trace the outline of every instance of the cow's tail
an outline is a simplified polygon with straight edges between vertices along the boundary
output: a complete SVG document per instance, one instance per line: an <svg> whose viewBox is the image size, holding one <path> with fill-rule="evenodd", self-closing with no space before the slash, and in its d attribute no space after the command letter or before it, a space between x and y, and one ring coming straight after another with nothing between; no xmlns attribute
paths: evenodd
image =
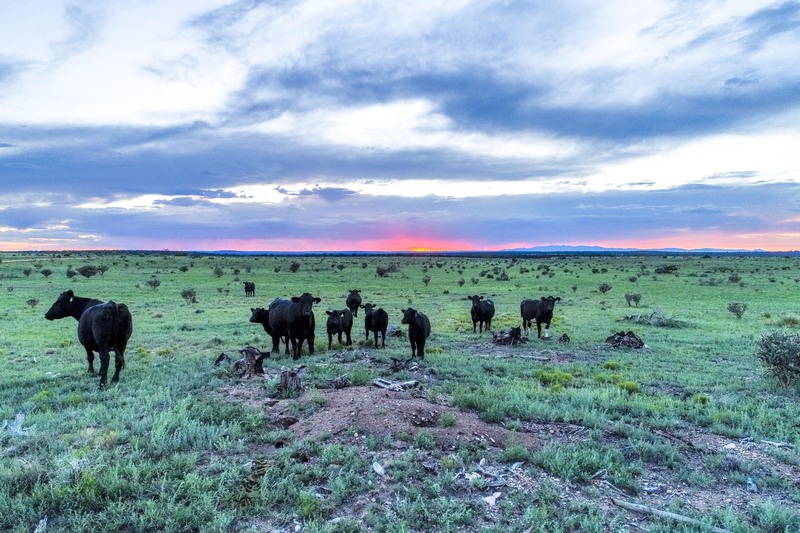
<svg viewBox="0 0 800 533"><path fill-rule="evenodd" d="M119 343L121 324L119 305L112 300L108 302L108 306L111 312L112 320L112 344L117 360L120 354L124 352L124 348L120 349Z"/></svg>

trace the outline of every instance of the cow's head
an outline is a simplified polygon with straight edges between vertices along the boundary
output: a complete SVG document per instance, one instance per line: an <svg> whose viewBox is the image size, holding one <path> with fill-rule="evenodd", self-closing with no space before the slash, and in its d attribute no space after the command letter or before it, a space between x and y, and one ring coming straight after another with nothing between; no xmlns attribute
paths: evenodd
<svg viewBox="0 0 800 533"><path fill-rule="evenodd" d="M562 299L559 297L546 296L548 297L541 297L541 301L544 302L544 306L545 310L552 313L554 306L556 302Z"/></svg>
<svg viewBox="0 0 800 533"><path fill-rule="evenodd" d="M64 318L68 316L72 316L73 309L72 303L74 298L74 294L72 290L69 290L62 293L52 305L45 315L46 320L52 320Z"/></svg>
<svg viewBox="0 0 800 533"><path fill-rule="evenodd" d="M344 310L335 310L333 311L329 310L325 312L328 316L327 321L328 325L336 326L340 326L345 315Z"/></svg>
<svg viewBox="0 0 800 533"><path fill-rule="evenodd" d="M475 308L479 307L479 303L483 298L483 296L475 295L473 296L467 296L466 299L472 301L472 305L474 309Z"/></svg>
<svg viewBox="0 0 800 533"><path fill-rule="evenodd" d="M368 303L366 304L360 305L360 309L361 308L365 310L365 314L368 315L372 313L376 306L377 305Z"/></svg>
<svg viewBox="0 0 800 533"><path fill-rule="evenodd" d="M356 296L360 294L360 290L356 289L354 289L349 291L350 295Z"/></svg>
<svg viewBox="0 0 800 533"><path fill-rule="evenodd" d="M320 303L321 299L317 297L313 297L310 293L305 293L299 297L292 297L291 299L293 303L299 304L300 308L300 315L304 317L308 317L312 316L313 312L312 307L314 303Z"/></svg>
<svg viewBox="0 0 800 533"><path fill-rule="evenodd" d="M412 308L402 309L403 317L400 323L406 325L411 323L417 315L417 311Z"/></svg>
<svg viewBox="0 0 800 533"><path fill-rule="evenodd" d="M269 310L262 308L251 308L251 316L249 320L252 323L264 323L269 321Z"/></svg>

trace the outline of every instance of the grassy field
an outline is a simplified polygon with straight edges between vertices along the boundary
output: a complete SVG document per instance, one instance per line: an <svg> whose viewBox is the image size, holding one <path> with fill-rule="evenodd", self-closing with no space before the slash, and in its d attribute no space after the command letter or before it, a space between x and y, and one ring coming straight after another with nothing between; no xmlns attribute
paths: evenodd
<svg viewBox="0 0 800 533"><path fill-rule="evenodd" d="M222 256L164 253L0 254L0 332L0 531L484 531L704 531L711 526L732 531L800 531L800 389L780 387L754 356L760 336L775 331L794 332L800 324L800 258L776 256L580 255L477 257L435 256ZM76 320L45 321L45 310L67 288L79 295L127 303L135 321L120 382L100 391L76 337ZM245 345L268 351L271 342L260 325L248 323L251 308L305 292L318 297L315 354L296 361L280 353L266 360L265 375L242 380L231 364L212 365L221 352L235 360ZM355 318L352 348L326 346L325 309L343 309L348 289L361 289L364 300L388 310L391 324L400 325L401 309L411 306L429 315L433 329L424 361L393 373L392 360L411 356L407 339L390 337L384 350L364 341L363 316ZM550 338L507 347L492 344L490 334L473 334L467 295L491 297L496 305L495 332L520 325L520 300L558 295ZM305 364L304 392L286 399L276 391L280 371ZM646 342L645 350L614 349L603 341L614 332L632 330ZM690 524L619 507L620 499L694 519ZM394 392L372 386L373 379L419 381L414 391ZM322 388L327 381L345 375L351 386L341 389ZM242 281L256 282L256 297L246 299ZM748 305L739 319L728 307L736 302Z"/></svg>

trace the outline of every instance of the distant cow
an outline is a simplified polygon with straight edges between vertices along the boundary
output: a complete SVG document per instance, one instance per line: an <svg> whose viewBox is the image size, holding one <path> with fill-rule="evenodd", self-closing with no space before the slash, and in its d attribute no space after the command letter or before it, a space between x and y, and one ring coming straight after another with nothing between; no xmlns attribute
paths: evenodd
<svg viewBox="0 0 800 533"><path fill-rule="evenodd" d="M523 329L527 337L532 323L535 320L537 327L537 338L541 338L542 334L541 328L541 324L545 323L545 338L549 337L549 329L553 314L555 302L560 301L560 297L547 296L537 300L526 299L521 302L520 306L520 310L523 323Z"/></svg>
<svg viewBox="0 0 800 533"><path fill-rule="evenodd" d="M424 313L409 308L402 310L403 316L401 323L409 326L408 331L408 337L411 345L412 359L417 355L424 360L424 350L426 339L430 336L431 330L430 322L428 318Z"/></svg>
<svg viewBox="0 0 800 533"><path fill-rule="evenodd" d="M322 299L313 297L310 293L305 293L299 297L293 297L289 300L277 299L272 302L269 307L269 322L273 337L273 352L279 351L279 337L288 336L292 344L293 359L299 359L302 346L304 341L308 343L309 353L314 354L314 341L315 319L312 307L314 303L319 303Z"/></svg>
<svg viewBox="0 0 800 533"><path fill-rule="evenodd" d="M352 312L353 316L357 317L358 310L362 302L362 299L360 295L360 290L354 289L349 291L349 293L346 299L346 307Z"/></svg>
<svg viewBox="0 0 800 533"><path fill-rule="evenodd" d="M342 345L342 333L346 334L346 345L352 346L351 333L353 322L353 314L349 309L326 311L328 316L326 326L329 344L327 349L331 350L333 335L337 335L339 344Z"/></svg>
<svg viewBox="0 0 800 533"><path fill-rule="evenodd" d="M472 301L472 306L470 311L473 324L473 333L476 333L476 326L480 325L480 333L482 333L484 324L488 332L491 328L491 322L495 312L494 302L490 299L484 299L483 296L473 295L475 296L467 296L467 299Z"/></svg>
<svg viewBox="0 0 800 533"><path fill-rule="evenodd" d="M70 316L78 321L78 339L86 351L89 372L94 374L94 352L98 352L100 360L100 388L105 387L107 383L107 375L110 359L110 350L115 351L115 371L111 381L115 383L119 381L120 371L125 367L124 352L133 330L132 317L127 306L110 301L105 303L99 300L75 296L71 289L60 295L45 315L46 320L60 319Z"/></svg>
<svg viewBox="0 0 800 533"><path fill-rule="evenodd" d="M247 297L254 297L255 295L255 283L250 281L246 281L242 283L244 284L245 295Z"/></svg>
<svg viewBox="0 0 800 533"><path fill-rule="evenodd" d="M375 309L375 304L365 304L361 306L365 311L365 327L366 339L369 339L370 332L374 332L375 347L377 348L378 344L378 334L380 331L382 338L381 347L385 347L386 332L388 328L388 313L381 308Z"/></svg>
<svg viewBox="0 0 800 533"><path fill-rule="evenodd" d="M249 322L254 323L258 323L262 325L265 331L273 340L273 352L279 352L280 337L273 336L273 331L269 324L269 310L262 308L251 308L251 315ZM288 336L284 336L283 338L286 348L286 354L289 355L289 347L288 349L289 341Z"/></svg>

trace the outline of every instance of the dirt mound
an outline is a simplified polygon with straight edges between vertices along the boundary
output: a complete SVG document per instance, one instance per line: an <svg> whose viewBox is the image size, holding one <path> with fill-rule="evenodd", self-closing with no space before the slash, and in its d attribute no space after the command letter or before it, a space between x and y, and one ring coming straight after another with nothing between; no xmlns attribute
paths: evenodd
<svg viewBox="0 0 800 533"><path fill-rule="evenodd" d="M361 386L320 392L322 400L316 400L322 406L310 415L297 417L296 408L291 405L297 402L313 402L307 390L299 399L281 400L270 409L273 421L280 426L286 426L280 422L297 418L297 422L288 424L288 430L300 439L318 439L324 436L334 437L354 432L383 439L388 435L396 437L405 434L412 437L422 430L426 431L434 438L441 449L453 449L462 443L471 443L489 447L504 448L508 442L511 431L499 425L484 422L474 413L466 412L426 399L422 390L414 389L409 391L395 392L372 386ZM538 436L525 432L515 433L514 442L534 451L541 447L542 441Z"/></svg>

